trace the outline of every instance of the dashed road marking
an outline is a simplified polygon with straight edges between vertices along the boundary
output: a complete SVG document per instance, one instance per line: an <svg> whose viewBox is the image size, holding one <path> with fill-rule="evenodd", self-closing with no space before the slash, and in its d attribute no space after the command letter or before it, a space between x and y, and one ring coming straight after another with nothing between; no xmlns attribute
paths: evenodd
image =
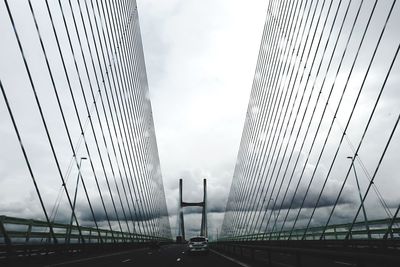
<svg viewBox="0 0 400 267"><path fill-rule="evenodd" d="M229 260L243 267L251 267L250 265L246 264L235 259L223 254L216 251L212 249L209 250L216 254Z"/></svg>
<svg viewBox="0 0 400 267"><path fill-rule="evenodd" d="M113 256L126 254L136 251L134 252L146 250L145 248L141 249L137 249L126 251L120 252L104 255L93 257L86 258L74 260L63 262L54 264L46 265L49 266L57 266L68 265L76 263L79 263L87 261L93 260L110 257Z"/></svg>
<svg viewBox="0 0 400 267"><path fill-rule="evenodd" d="M353 266L354 264L346 262L336 261L335 262L335 263L349 266Z"/></svg>

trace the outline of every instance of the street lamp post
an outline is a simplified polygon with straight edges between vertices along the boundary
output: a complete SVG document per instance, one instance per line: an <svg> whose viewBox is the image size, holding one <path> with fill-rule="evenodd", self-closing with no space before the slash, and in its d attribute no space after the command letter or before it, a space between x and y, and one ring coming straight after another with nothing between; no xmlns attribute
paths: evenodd
<svg viewBox="0 0 400 267"><path fill-rule="evenodd" d="M68 244L70 241L70 236L72 231L73 217L73 216L75 212L75 208L77 195L79 183L79 180L81 176L81 170L82 160L86 160L87 158L85 157L81 157L79 162L78 171L78 175L77 177L75 190L74 195L73 203L72 207L72 211L70 221L70 227L68 235Z"/></svg>
<svg viewBox="0 0 400 267"><path fill-rule="evenodd" d="M360 187L356 170L354 163L353 157L349 156L347 158L352 160L351 162L353 170L354 170L355 177L357 186L360 199L361 203L361 207L363 212L365 222L367 233L369 240L371 237L367 216L365 209Z"/></svg>

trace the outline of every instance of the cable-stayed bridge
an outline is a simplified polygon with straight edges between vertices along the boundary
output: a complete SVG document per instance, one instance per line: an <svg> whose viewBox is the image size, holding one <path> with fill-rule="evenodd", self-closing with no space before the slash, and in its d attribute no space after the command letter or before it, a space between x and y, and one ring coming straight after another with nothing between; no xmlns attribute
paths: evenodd
<svg viewBox="0 0 400 267"><path fill-rule="evenodd" d="M369 253L391 252L398 255L399 221L399 198L392 194L391 186L396 183L396 163L400 159L396 153L399 140L398 122L400 117L398 97L390 104L390 99L396 94L398 81L400 39L396 35L396 17L399 11L398 2L392 1L383 3L379 1L277 1L270 4L264 29L256 71L240 147L222 228L220 241L235 244L244 249L243 245L253 245L266 253L285 253L281 246L292 247L291 254L301 266L300 254L313 254L318 258L337 256L341 253L361 253L353 264L365 266L375 258L364 256ZM376 255L375 264L387 266ZM370 249L367 253L361 254L365 246ZM316 248L321 250L319 255Z"/></svg>
<svg viewBox="0 0 400 267"><path fill-rule="evenodd" d="M145 69L136 4L134 1L124 2L78 1L27 1L23 2L3 1L1 5L1 16L4 27L2 46L2 60L9 60L8 69L3 69L0 84L2 96L1 116L4 133L2 137L2 160L12 168L18 168L20 173L5 173L1 179L6 179L1 190L4 205L28 206L23 212L17 207L3 206L1 210L11 211L0 219L3 243L10 244L23 242L76 243L141 242L151 240L171 240L171 234L163 187ZM18 219L22 216L36 220Z"/></svg>
<svg viewBox="0 0 400 267"><path fill-rule="evenodd" d="M400 8L397 1L328 1L270 1L267 12L253 84L233 178L220 234L211 244L214 253L200 259L186 256L184 245L158 247L158 242L168 243L172 241L150 101L136 5L135 1L4 1L0 5L2 39L0 79L1 95L1 150L2 170L0 233L2 259L7 263L21 263L41 264L40 255L46 255L49 262L68 264L91 264L104 265L129 263L133 256L139 265L182 264L197 265L215 263L228 266L244 264L231 259L236 258L248 265L291 266L349 265L354 266L395 266L400 262L399 251L400 229L398 186L399 139L400 97L398 92L400 64L398 57L400 38L398 31ZM79 251L98 255L112 250L125 251L103 257L79 258ZM125 249L141 248L154 243L153 251ZM66 261L72 255L78 256L78 261Z"/></svg>

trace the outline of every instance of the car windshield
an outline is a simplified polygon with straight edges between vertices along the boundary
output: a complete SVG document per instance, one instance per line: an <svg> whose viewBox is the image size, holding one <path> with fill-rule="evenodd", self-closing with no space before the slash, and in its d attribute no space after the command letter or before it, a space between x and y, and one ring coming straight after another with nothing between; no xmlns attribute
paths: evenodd
<svg viewBox="0 0 400 267"><path fill-rule="evenodd" d="M191 238L190 241L193 242L203 242L207 240L203 237L193 237L195 238Z"/></svg>

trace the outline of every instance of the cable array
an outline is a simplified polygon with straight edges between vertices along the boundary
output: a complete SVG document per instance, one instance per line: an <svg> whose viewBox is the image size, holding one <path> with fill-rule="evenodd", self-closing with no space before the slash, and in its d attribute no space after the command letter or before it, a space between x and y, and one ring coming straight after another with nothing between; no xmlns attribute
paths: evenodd
<svg viewBox="0 0 400 267"><path fill-rule="evenodd" d="M7 41L2 48L16 63L9 66L18 76L12 75L3 68L0 73L2 97L9 116L1 116L1 120L12 125L25 163L18 162L18 168L28 168L42 212L31 214L37 219L44 217L53 236L52 242L61 242L55 237L51 226L54 221L67 222L71 216L71 226L79 230L79 242L86 242L79 225L97 228L101 242L100 229L109 229L114 242L135 241L131 237L137 234L170 239L171 234L153 121L137 10L136 1L69 0L65 1L28 1L24 4L3 0L0 9L2 15L7 15L4 33ZM36 158L35 143L33 139L40 140L45 155L40 162ZM24 131L23 127L30 120L37 121L34 131ZM20 109L25 105L29 111ZM52 192L59 192L55 197ZM122 234L114 236L118 232Z"/></svg>
<svg viewBox="0 0 400 267"><path fill-rule="evenodd" d="M400 143L397 127L400 111L399 107L400 95L396 92L397 78L400 67L398 56L400 40L395 28L400 9L396 2L362 1L298 1L271 1L269 4L245 122L222 227L222 237L234 240L316 238L309 232L319 227L319 239L326 239L332 225L349 223L348 233L340 238L353 238L352 231L356 226L362 238L378 237L383 238L393 237L393 229L399 210L398 205L387 205L400 202L389 183L395 183L396 163L399 159L394 150ZM369 221L385 219L386 224L380 225L386 232L385 236L370 230Z"/></svg>

